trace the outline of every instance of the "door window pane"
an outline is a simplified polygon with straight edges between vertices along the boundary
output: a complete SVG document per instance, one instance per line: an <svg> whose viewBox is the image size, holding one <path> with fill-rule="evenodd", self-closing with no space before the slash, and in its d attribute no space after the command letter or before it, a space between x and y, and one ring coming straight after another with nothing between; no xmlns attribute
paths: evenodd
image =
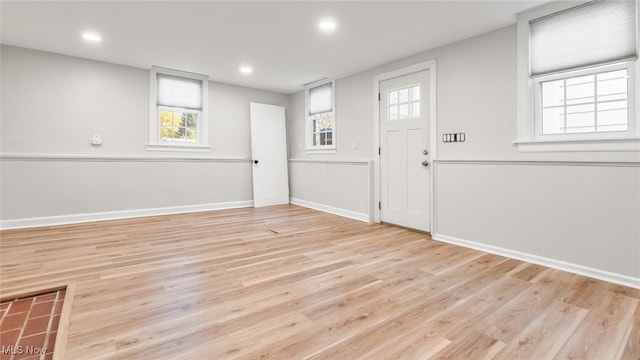
<svg viewBox="0 0 640 360"><path fill-rule="evenodd" d="M388 120L393 121L403 119L409 119L419 117L421 116L420 97L420 85L416 85L398 89L389 90L387 94L389 103L388 108Z"/></svg>

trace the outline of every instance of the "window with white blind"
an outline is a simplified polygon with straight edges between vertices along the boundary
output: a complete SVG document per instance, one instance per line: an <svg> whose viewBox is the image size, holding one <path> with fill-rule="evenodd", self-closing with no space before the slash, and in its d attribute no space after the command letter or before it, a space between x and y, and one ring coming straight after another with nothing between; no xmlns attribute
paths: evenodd
<svg viewBox="0 0 640 360"><path fill-rule="evenodd" d="M157 67L152 67L150 74L150 140L147 148L151 150L171 150L208 151L208 125L207 112L208 76Z"/></svg>
<svg viewBox="0 0 640 360"><path fill-rule="evenodd" d="M335 107L334 81L321 81L305 86L306 108L306 152L313 153L334 153L336 150L336 130Z"/></svg>
<svg viewBox="0 0 640 360"><path fill-rule="evenodd" d="M601 0L584 3L566 2L553 3L519 15L518 23L518 77L519 106L518 147L522 151L640 151L640 128L636 116L638 105L638 31L637 26L637 1Z"/></svg>

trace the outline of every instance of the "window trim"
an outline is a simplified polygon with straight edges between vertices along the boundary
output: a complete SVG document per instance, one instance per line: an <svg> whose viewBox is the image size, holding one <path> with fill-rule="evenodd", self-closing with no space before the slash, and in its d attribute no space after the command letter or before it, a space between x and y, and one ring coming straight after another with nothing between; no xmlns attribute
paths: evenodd
<svg viewBox="0 0 640 360"><path fill-rule="evenodd" d="M640 122L636 119L640 106L640 67L638 58L626 61L630 69L629 76L630 85L628 102L629 114L629 130L623 133L619 132L612 132L541 135L536 132L538 121L535 108L536 102L537 85L541 79L547 79L553 76L561 78L563 74L567 76L584 71L584 72L612 64L603 64L548 74L534 78L530 74L530 38L529 21L586 4L589 1L577 2L553 2L525 12L518 15L517 28L517 140L513 142L520 152L555 152L620 151L640 151ZM637 48L640 49L640 34L636 25L636 33Z"/></svg>
<svg viewBox="0 0 640 360"><path fill-rule="evenodd" d="M304 90L305 102L305 149L304 148L306 154L335 154L337 151L337 127L335 93L336 94L335 80L324 79L306 85ZM333 122L332 145L319 145L313 146L311 121L309 113L309 90L326 84L331 83L332 92L331 93L332 114Z"/></svg>
<svg viewBox="0 0 640 360"><path fill-rule="evenodd" d="M155 66L152 66L150 70L149 103L149 138L146 147L148 151L170 151L193 152L210 152L209 137L208 96L208 75L198 74ZM157 74L162 74L179 77L198 80L202 82L202 110L186 109L184 111L193 112L199 112L200 114L198 121L197 134L197 139L196 143L181 142L163 142L160 138L159 107L166 107L157 105L157 95L158 87ZM179 108L170 107L174 109Z"/></svg>

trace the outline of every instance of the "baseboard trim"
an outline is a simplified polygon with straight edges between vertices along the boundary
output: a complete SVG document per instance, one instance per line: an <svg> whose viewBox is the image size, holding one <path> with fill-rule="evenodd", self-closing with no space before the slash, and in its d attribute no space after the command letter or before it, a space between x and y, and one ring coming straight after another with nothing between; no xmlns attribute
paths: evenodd
<svg viewBox="0 0 640 360"><path fill-rule="evenodd" d="M0 220L0 230L4 230L50 226L72 224L90 222L142 217L173 214L195 212L249 207L253 207L253 200L245 201L225 202L182 206L129 210L92 213L64 215L56 216L5 220Z"/></svg>
<svg viewBox="0 0 640 360"><path fill-rule="evenodd" d="M370 222L369 216L367 214L339 208L326 205L305 200L294 198L290 198L290 202L291 204L313 209L316 210L329 213L340 216L364 222Z"/></svg>
<svg viewBox="0 0 640 360"><path fill-rule="evenodd" d="M441 234L432 234L432 239L444 242L493 254L507 257L556 269L613 283L637 289L640 289L640 278L636 278L593 268L544 257L521 252L493 246L449 236Z"/></svg>

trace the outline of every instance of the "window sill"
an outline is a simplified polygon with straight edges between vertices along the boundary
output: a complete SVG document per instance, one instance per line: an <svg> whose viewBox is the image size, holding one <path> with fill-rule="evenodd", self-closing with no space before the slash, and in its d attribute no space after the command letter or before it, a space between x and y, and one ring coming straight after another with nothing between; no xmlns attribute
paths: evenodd
<svg viewBox="0 0 640 360"><path fill-rule="evenodd" d="M305 151L305 154L334 154L338 151L337 150L336 148L307 148L303 151Z"/></svg>
<svg viewBox="0 0 640 360"><path fill-rule="evenodd" d="M168 151L191 152L211 152L211 147L206 145L188 144L147 144L145 148L149 151Z"/></svg>
<svg viewBox="0 0 640 360"><path fill-rule="evenodd" d="M631 137L627 138L590 139L567 139L521 140L512 142L518 147L518 152L635 152L640 152L640 137Z"/></svg>

